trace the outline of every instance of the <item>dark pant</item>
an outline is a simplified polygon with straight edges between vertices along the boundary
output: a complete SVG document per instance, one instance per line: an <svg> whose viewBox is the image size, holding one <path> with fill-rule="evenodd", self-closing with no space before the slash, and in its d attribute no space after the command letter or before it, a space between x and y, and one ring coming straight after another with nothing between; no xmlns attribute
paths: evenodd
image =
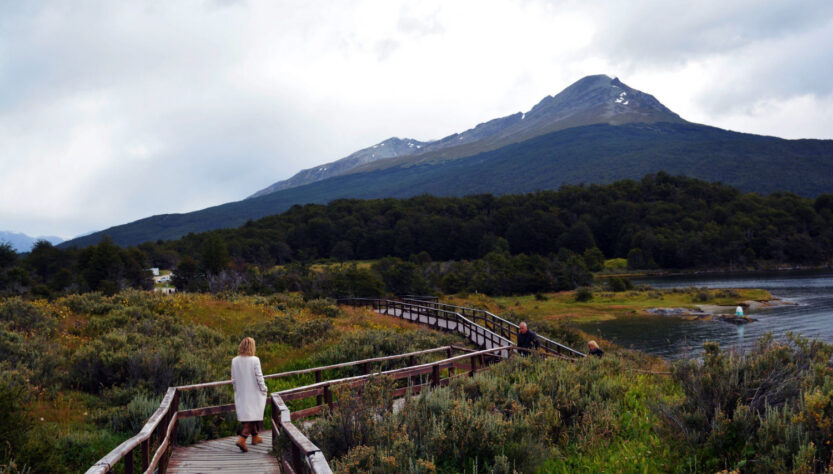
<svg viewBox="0 0 833 474"><path fill-rule="evenodd" d="M255 435L262 431L263 431L263 421L251 421L247 422L242 422L242 427L239 435L245 438L251 435Z"/></svg>

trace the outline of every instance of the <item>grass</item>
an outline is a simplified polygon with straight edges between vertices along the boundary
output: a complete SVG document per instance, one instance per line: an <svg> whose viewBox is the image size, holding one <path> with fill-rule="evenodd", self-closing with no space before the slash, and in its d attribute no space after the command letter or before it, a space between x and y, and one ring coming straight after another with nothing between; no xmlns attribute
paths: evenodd
<svg viewBox="0 0 833 474"><path fill-rule="evenodd" d="M684 290L659 290L619 292L595 291L592 300L585 302L576 302L576 291L543 294L543 299L532 295L501 297L490 297L483 295L469 295L465 297L449 297L453 304L486 308L497 315L506 316L511 320L550 321L580 321L584 322L608 320L620 317L644 314L647 309L659 307L678 307L694 309L701 304L732 306L744 301L768 301L773 298L768 291L756 289L721 290L713 289L688 289Z"/></svg>

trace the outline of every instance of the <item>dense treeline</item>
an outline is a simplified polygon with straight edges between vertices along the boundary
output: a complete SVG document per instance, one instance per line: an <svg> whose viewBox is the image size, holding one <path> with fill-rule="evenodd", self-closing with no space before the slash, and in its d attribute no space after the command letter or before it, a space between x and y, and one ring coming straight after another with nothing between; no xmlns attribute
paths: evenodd
<svg viewBox="0 0 833 474"><path fill-rule="evenodd" d="M624 258L630 268L745 268L774 264L829 264L833 255L833 195L826 194L810 200L790 193L744 194L728 186L660 173L635 181L626 180L603 186L566 186L558 190L506 196L479 195L460 198L421 196L409 199L341 200L325 205L296 206L285 213L250 222L239 228L188 235L176 241L149 242L123 250L108 240L87 248L62 250L40 241L28 255L18 256L7 246L0 247L0 291L10 294L29 292L41 295L86 290L116 291L125 287L148 287L149 281L142 268L176 269L178 287L194 290L249 289L254 292L268 280L268 287L327 286L320 275L294 282L286 265L329 259L336 261L393 257L415 263L427 281L425 289L468 289L496 293L564 288L563 270L552 270L553 262L577 264L577 255L588 270L597 270L605 259ZM496 268L527 274L521 279L538 281L533 284L513 284L500 289L483 283ZM395 292L379 271L365 277L384 281L380 291ZM511 264L496 264L498 254L506 257ZM426 262L457 262L433 266Z"/></svg>

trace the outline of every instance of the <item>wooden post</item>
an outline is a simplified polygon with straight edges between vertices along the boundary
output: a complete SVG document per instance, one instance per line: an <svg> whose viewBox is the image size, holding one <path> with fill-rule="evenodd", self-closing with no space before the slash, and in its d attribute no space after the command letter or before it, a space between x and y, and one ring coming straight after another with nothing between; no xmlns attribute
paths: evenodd
<svg viewBox="0 0 833 474"><path fill-rule="evenodd" d="M333 407L332 394L330 390L330 386L325 384L324 389L324 394L325 404L326 402L329 407L331 411Z"/></svg>
<svg viewBox="0 0 833 474"><path fill-rule="evenodd" d="M365 362L363 365L364 375L370 374L370 364L369 362Z"/></svg>
<svg viewBox="0 0 833 474"><path fill-rule="evenodd" d="M322 378L321 372L320 370L315 372L315 379L316 383L320 383ZM318 406L322 405L322 401L323 401L322 395L318 395L316 398L316 405Z"/></svg>
<svg viewBox="0 0 833 474"><path fill-rule="evenodd" d="M477 360L477 356L471 356L470 358L470 362L471 368L469 374L470 377L474 377L476 370L477 363L476 365Z"/></svg>
<svg viewBox="0 0 833 474"><path fill-rule="evenodd" d="M141 442L141 448L142 452L141 457L142 470L143 472L147 470L149 465L150 459L150 437L147 439Z"/></svg>
<svg viewBox="0 0 833 474"><path fill-rule="evenodd" d="M125 474L134 474L134 469L133 450L131 449L126 453L123 461L124 465L124 470Z"/></svg>
<svg viewBox="0 0 833 474"><path fill-rule="evenodd" d="M449 367L448 372L449 379L453 377L455 372L455 369L453 365ZM450 346L446 351L447 353L447 358L451 358L453 355L453 350Z"/></svg>
<svg viewBox="0 0 833 474"><path fill-rule="evenodd" d="M296 446L293 441L290 446L292 463L293 470L297 473L304 472L304 464L302 458L301 452L297 445Z"/></svg>
<svg viewBox="0 0 833 474"><path fill-rule="evenodd" d="M416 386L420 384L420 380L419 375L413 375L411 378L411 385ZM409 366L413 367L414 366L416 365L415 356L411 355L409 358Z"/></svg>
<svg viewBox="0 0 833 474"><path fill-rule="evenodd" d="M439 385L439 365L435 363L432 367L432 374L431 387L435 387Z"/></svg>

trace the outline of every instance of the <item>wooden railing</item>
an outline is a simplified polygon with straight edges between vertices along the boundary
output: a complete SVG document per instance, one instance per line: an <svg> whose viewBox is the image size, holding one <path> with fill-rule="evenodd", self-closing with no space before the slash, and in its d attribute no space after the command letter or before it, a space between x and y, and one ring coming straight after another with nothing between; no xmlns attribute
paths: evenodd
<svg viewBox="0 0 833 474"><path fill-rule="evenodd" d="M412 303L396 300L365 298L347 298L338 300L339 304L361 307L368 307L380 313L419 323L443 331L457 332L479 347L487 349L512 346L512 341L472 321L458 312L445 310L430 306L428 301L423 304ZM509 356L504 352L503 357Z"/></svg>
<svg viewBox="0 0 833 474"><path fill-rule="evenodd" d="M176 387L170 387L167 391L159 407L137 435L125 441L88 469L87 473L110 473L118 462L124 460L124 473L133 474L134 470L134 455L138 449L141 456L141 472L152 473L157 468L164 473L174 441L176 424L179 418L178 408L179 394ZM159 444L151 459L151 447Z"/></svg>
<svg viewBox="0 0 833 474"><path fill-rule="evenodd" d="M414 298L410 296L399 297L403 302L457 312L462 315L468 318L476 324L480 324L503 337L516 343L519 330L519 326L514 323L485 310L442 303L438 301L431 301L425 300L420 297ZM579 351L559 343L539 334L537 334L541 346L544 350L554 354L559 354L568 357L586 357L585 353Z"/></svg>
<svg viewBox="0 0 833 474"><path fill-rule="evenodd" d="M518 325L484 310L404 297L395 300L372 298L349 298L337 300L341 304L371 308L379 313L395 316L428 325L436 329L458 331L480 347L487 348L517 344ZM569 358L586 357L586 354L554 341L539 334L538 338L542 349L551 354Z"/></svg>
<svg viewBox="0 0 833 474"><path fill-rule="evenodd" d="M138 453L141 457L141 472L151 473L157 470L165 473L175 439L177 421L188 417L216 415L233 412L235 407L234 403L215 406L178 410L180 394L185 391L220 387L233 384L230 380L170 387L156 411L138 434L125 441L88 469L87 474L111 473L116 465L122 461L126 473L134 473L134 458ZM410 366L417 365L417 358L439 353L448 358L455 352L472 352L467 348L452 345L396 355L366 359L312 368L265 375L265 379L272 379L311 374L315 377L316 384L308 386L316 390L317 406L311 409L301 410L288 414L291 420L317 414L325 404L333 404L329 387L345 379L323 380L324 372L358 366L367 375L383 373L381 365L403 359ZM276 429L291 440L290 455L285 457L291 459L293 472L330 472L322 467L322 457L313 456L318 449L295 428L286 427L282 409L286 408L280 395L286 392L273 393L266 404L272 406L273 434ZM287 400L302 398L291 392ZM314 458L316 468L310 467L310 456ZM373 364L379 364L380 369L374 372ZM481 368L487 360L481 360ZM296 463L305 459L300 465ZM273 423L279 421L278 426Z"/></svg>

